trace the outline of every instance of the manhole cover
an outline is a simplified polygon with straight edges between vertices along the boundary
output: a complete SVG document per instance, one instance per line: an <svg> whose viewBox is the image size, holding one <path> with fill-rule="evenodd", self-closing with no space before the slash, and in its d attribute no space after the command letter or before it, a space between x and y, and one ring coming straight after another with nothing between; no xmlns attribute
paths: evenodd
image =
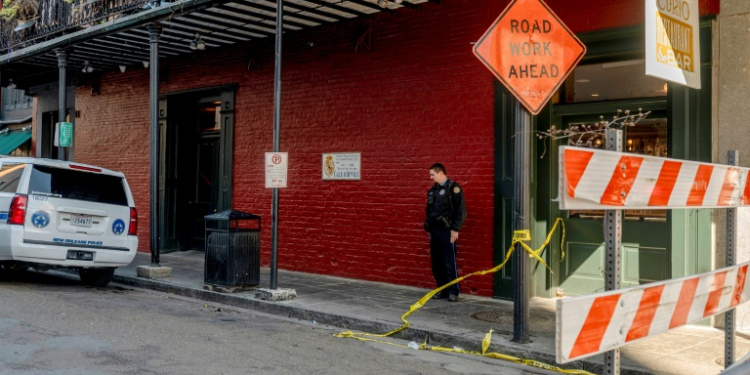
<svg viewBox="0 0 750 375"><path fill-rule="evenodd" d="M492 323L509 324L513 324L513 311L492 310L490 311L482 311L471 314L471 317L478 320ZM541 316L533 316L533 314L530 318L530 323L544 323L552 321L550 318Z"/></svg>

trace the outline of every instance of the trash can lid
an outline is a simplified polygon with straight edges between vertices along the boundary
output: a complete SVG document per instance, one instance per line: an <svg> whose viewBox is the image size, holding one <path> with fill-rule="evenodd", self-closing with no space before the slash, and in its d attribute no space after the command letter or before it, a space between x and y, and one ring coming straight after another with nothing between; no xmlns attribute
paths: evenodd
<svg viewBox="0 0 750 375"><path fill-rule="evenodd" d="M247 213L231 209L232 210L228 210L204 216L204 220L223 220L221 221L236 220L260 219L260 216Z"/></svg>

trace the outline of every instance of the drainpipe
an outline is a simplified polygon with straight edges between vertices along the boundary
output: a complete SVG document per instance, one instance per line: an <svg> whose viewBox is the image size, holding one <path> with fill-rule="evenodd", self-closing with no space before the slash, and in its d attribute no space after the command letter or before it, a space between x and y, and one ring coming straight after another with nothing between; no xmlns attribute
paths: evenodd
<svg viewBox="0 0 750 375"><path fill-rule="evenodd" d="M58 111L58 123L64 122L66 118L67 108L66 72L68 53L66 49L54 49L55 52L58 59L59 77L59 88ZM66 159L65 155L66 151L64 147L58 146L57 149L57 159L62 160ZM55 126L59 128L59 124Z"/></svg>
<svg viewBox="0 0 750 375"><path fill-rule="evenodd" d="M148 26L150 41L150 55L149 59L150 75L150 96L149 100L150 106L150 235L151 267L159 267L159 171L160 143L159 108L159 39L162 28L159 24L155 23ZM158 1L150 1L151 5L158 6Z"/></svg>

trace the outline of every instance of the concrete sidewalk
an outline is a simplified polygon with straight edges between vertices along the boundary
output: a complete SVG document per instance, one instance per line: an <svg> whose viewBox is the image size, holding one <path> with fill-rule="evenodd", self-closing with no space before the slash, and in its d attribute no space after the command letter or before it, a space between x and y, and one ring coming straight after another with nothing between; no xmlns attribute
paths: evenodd
<svg viewBox="0 0 750 375"><path fill-rule="evenodd" d="M227 294L203 290L204 252L188 251L161 255L161 265L172 268L172 278L153 280L136 277L136 266L150 264L150 253L138 253L135 260L130 266L117 269L114 281L118 283L191 297L207 301L305 320L349 330L376 333L384 333L401 326L401 317L412 305L430 290L425 289L319 275L279 270L278 288L294 288L299 296L292 301L270 302L256 299L254 291ZM495 330L490 351L536 360L555 365L555 299L533 298L530 304L531 316L530 326L532 343L523 345L511 342L513 329L513 307L511 302L462 294L459 303L451 303L446 300L431 300L422 308L407 318L412 325L393 337L441 346L480 350L482 337L491 329ZM708 375L721 373L723 367L724 331L700 326L687 326L661 335L634 343L621 350L622 374ZM597 374L602 373L602 355L560 367L584 369ZM735 346L738 359L750 350L750 336L738 333ZM269 269L261 268L261 287L269 286Z"/></svg>

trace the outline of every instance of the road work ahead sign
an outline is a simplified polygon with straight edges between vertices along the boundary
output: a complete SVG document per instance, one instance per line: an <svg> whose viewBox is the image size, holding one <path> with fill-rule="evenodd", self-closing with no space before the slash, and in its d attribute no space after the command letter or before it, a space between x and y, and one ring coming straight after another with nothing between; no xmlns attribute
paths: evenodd
<svg viewBox="0 0 750 375"><path fill-rule="evenodd" d="M532 114L537 115L584 55L586 48L542 0L514 0L503 12L475 45L474 53Z"/></svg>
<svg viewBox="0 0 750 375"><path fill-rule="evenodd" d="M701 89L700 64L699 29L699 12L697 0L646 0L646 74L697 89Z"/></svg>

